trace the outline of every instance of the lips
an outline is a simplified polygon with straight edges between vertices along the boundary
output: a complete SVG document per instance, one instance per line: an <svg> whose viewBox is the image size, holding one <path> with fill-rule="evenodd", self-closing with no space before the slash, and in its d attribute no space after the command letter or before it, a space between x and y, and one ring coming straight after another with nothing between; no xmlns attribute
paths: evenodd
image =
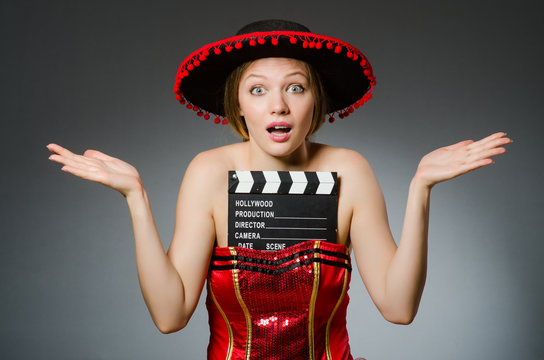
<svg viewBox="0 0 544 360"><path fill-rule="evenodd" d="M282 142L287 140L290 136L291 130L292 130L291 125L285 122L273 122L267 126L267 130L271 139L277 142Z"/></svg>

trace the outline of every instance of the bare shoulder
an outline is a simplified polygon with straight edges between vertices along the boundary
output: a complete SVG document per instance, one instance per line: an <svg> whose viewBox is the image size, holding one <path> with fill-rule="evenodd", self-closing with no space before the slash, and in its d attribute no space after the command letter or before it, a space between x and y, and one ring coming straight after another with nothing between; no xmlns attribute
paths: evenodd
<svg viewBox="0 0 544 360"><path fill-rule="evenodd" d="M366 158L361 154L355 150L314 143L313 145L315 157L319 170L336 171L338 172L339 176L352 178L358 176L373 175L372 170L370 165Z"/></svg>
<svg viewBox="0 0 544 360"><path fill-rule="evenodd" d="M381 194L381 190L370 164L364 156L355 150L319 144L315 144L316 151L315 156L319 165L316 170L323 171L337 171L341 189L340 194L345 203L352 204L360 203L371 197Z"/></svg>
<svg viewBox="0 0 544 360"><path fill-rule="evenodd" d="M203 182L209 183L211 182L224 180L226 171L234 168L240 152L240 144L233 144L208 150L197 154L190 163L186 171L185 177L190 178L197 177Z"/></svg>

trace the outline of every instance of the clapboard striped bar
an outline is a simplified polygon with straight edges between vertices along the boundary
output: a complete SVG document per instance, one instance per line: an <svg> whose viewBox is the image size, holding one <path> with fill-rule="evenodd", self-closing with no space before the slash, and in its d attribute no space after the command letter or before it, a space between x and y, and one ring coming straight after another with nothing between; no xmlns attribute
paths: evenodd
<svg viewBox="0 0 544 360"><path fill-rule="evenodd" d="M315 172L293 171L229 171L229 194L239 193L260 194L293 194L316 195L337 195L338 188L336 172Z"/></svg>

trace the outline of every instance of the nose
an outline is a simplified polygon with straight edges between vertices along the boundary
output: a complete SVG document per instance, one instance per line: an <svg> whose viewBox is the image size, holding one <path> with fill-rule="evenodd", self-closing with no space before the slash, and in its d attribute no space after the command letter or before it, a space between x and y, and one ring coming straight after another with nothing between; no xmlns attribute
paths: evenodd
<svg viewBox="0 0 544 360"><path fill-rule="evenodd" d="M289 113L289 107L287 103L283 93L281 90L276 90L278 91L273 91L270 95L269 99L270 103L270 109L272 114L277 115L284 115Z"/></svg>

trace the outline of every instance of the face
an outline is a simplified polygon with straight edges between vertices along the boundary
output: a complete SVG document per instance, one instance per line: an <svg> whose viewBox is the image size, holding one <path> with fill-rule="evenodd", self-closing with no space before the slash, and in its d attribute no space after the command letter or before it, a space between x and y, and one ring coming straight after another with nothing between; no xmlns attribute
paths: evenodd
<svg viewBox="0 0 544 360"><path fill-rule="evenodd" d="M303 63L297 60L285 58L265 58L254 61L243 74L240 83L238 93L240 108L240 113L244 118L248 130L250 144L255 145L261 150L275 157L281 157L291 155L303 146L311 124L314 107L314 98L310 90L308 73Z"/></svg>

